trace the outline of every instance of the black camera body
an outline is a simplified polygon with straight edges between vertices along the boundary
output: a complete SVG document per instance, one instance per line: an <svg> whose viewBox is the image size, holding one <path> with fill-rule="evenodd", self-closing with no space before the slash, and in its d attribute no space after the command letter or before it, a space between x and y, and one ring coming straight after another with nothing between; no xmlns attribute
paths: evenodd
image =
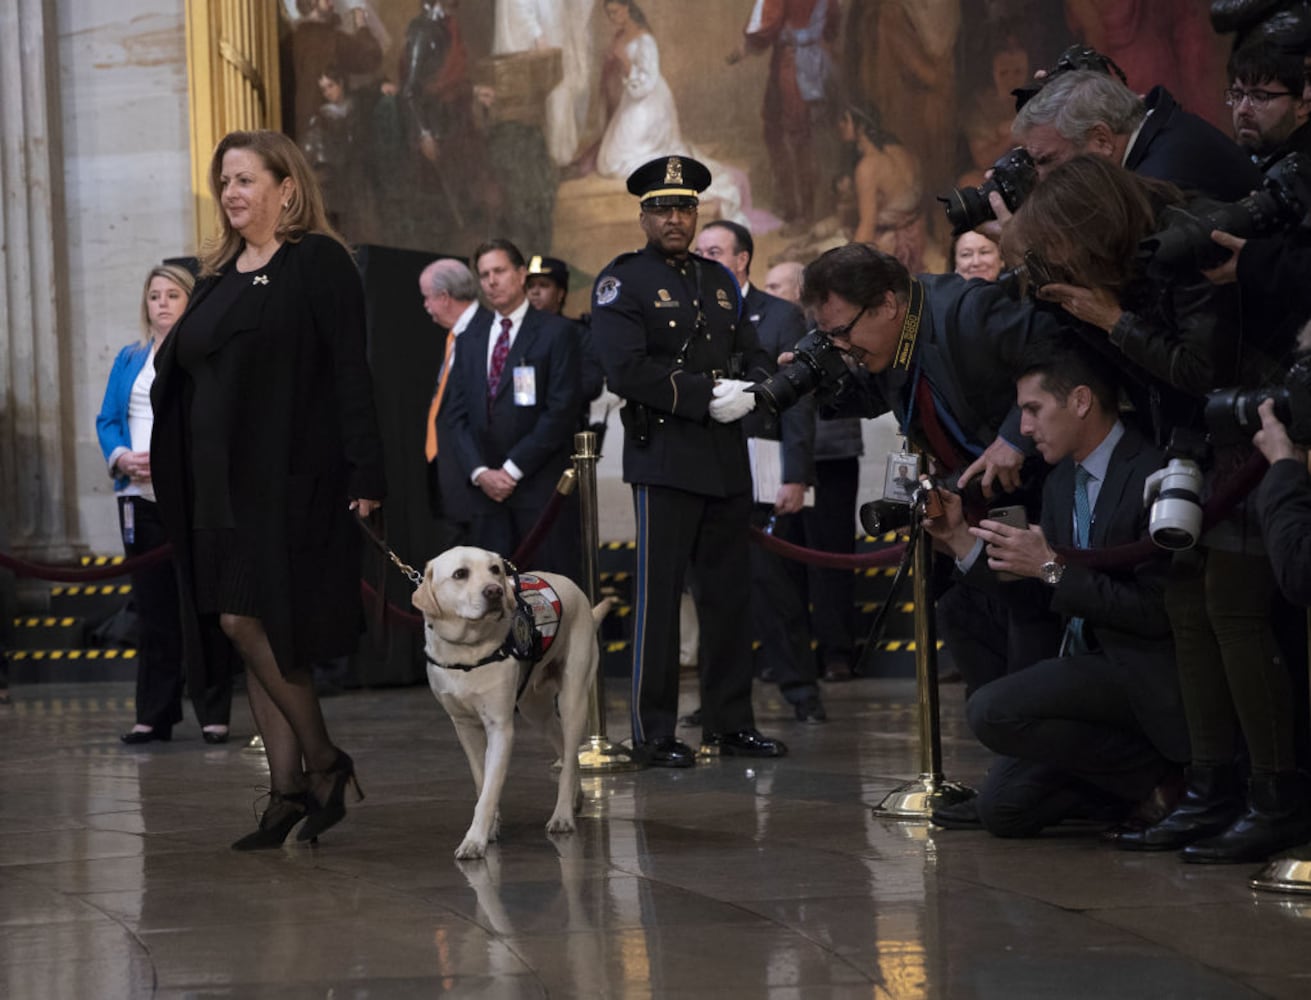
<svg viewBox="0 0 1311 1000"><path fill-rule="evenodd" d="M1302 225L1311 211L1311 159L1295 151L1283 157L1266 171L1262 189L1236 202L1199 214L1172 205L1162 214L1167 223L1162 230L1143 239L1139 245L1139 254L1151 271L1164 272L1189 264L1204 269L1215 267L1227 260L1231 251L1215 243L1210 236L1212 230L1220 230L1241 238L1265 236L1294 229Z"/></svg>
<svg viewBox="0 0 1311 1000"><path fill-rule="evenodd" d="M1022 147L1015 147L998 159L992 167L992 176L979 186L972 188L954 188L949 196L936 199L944 204L945 212L954 236L958 236L996 217L988 198L991 191L998 191L1010 212L1016 211L1038 182L1036 168L1028 152Z"/></svg>
<svg viewBox="0 0 1311 1000"><path fill-rule="evenodd" d="M845 354L827 337L813 329L792 348L794 360L766 379L747 388L769 411L776 414L786 410L808 393L815 392L820 403L830 402L841 396L854 379Z"/></svg>
<svg viewBox="0 0 1311 1000"><path fill-rule="evenodd" d="M1267 399L1273 400L1275 416L1286 426L1290 440L1299 445L1311 445L1311 351L1299 353L1287 371L1281 384L1249 389L1230 388L1213 391L1207 395L1204 416L1208 427L1218 441L1233 442L1250 439L1262 426L1258 406Z"/></svg>
<svg viewBox="0 0 1311 1000"><path fill-rule="evenodd" d="M1084 70L1097 72L1116 77L1123 83L1127 83L1126 74L1114 61L1091 48L1077 43L1068 47L1059 57L1056 63L1046 71L1046 75L1034 79L1022 86L1011 91L1016 100L1015 107L1016 113L1048 83L1067 72Z"/></svg>

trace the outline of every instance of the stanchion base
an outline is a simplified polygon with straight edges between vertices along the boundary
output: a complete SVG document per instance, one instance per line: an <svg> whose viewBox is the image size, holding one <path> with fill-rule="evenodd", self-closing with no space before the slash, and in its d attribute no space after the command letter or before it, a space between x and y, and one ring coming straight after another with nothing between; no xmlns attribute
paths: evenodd
<svg viewBox="0 0 1311 1000"><path fill-rule="evenodd" d="M874 816L880 818L908 820L929 820L934 802L953 803L966 800L975 794L974 790L962 784L948 781L940 774L923 774L917 779L906 783L890 792L872 811Z"/></svg>
<svg viewBox="0 0 1311 1000"><path fill-rule="evenodd" d="M243 752L260 753L264 753L265 746L261 736L256 733L243 748Z"/></svg>
<svg viewBox="0 0 1311 1000"><path fill-rule="evenodd" d="M645 766L635 759L630 749L610 742L603 737L592 737L579 748L578 755L579 770L584 774L609 773L637 770Z"/></svg>
<svg viewBox="0 0 1311 1000"><path fill-rule="evenodd" d="M1311 894L1311 860L1293 857L1272 859L1249 884L1254 889L1272 892Z"/></svg>

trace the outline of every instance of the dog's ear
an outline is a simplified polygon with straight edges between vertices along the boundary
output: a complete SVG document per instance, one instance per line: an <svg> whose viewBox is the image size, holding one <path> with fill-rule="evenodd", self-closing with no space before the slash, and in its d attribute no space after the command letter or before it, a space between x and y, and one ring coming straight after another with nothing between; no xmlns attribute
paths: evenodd
<svg viewBox="0 0 1311 1000"><path fill-rule="evenodd" d="M441 608L436 596L436 589L433 583L433 571L431 561L425 568L423 579L412 595L411 600L412 605L429 615L440 618Z"/></svg>

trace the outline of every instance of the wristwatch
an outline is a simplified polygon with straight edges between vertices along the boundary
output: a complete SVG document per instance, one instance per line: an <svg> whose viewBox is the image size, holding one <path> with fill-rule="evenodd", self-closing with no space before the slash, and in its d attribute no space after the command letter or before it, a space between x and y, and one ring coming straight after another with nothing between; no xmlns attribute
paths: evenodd
<svg viewBox="0 0 1311 1000"><path fill-rule="evenodd" d="M1065 567L1064 563L1057 560L1053 560L1043 563L1040 567L1040 577L1044 583L1051 586L1055 586L1059 584L1062 578Z"/></svg>

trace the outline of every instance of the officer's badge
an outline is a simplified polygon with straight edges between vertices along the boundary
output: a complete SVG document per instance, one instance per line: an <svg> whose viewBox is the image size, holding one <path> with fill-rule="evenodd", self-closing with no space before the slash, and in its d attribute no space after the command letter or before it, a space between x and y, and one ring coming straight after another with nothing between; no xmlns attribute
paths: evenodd
<svg viewBox="0 0 1311 1000"><path fill-rule="evenodd" d="M612 303L618 298L621 282L616 277L606 276L600 280L596 288L595 299L597 306L606 306Z"/></svg>
<svg viewBox="0 0 1311 1000"><path fill-rule="evenodd" d="M718 304L723 308L732 310L733 306L728 297L727 292L721 288L716 290Z"/></svg>
<svg viewBox="0 0 1311 1000"><path fill-rule="evenodd" d="M672 156L667 159L664 184L680 186L684 184L681 158L676 156Z"/></svg>

